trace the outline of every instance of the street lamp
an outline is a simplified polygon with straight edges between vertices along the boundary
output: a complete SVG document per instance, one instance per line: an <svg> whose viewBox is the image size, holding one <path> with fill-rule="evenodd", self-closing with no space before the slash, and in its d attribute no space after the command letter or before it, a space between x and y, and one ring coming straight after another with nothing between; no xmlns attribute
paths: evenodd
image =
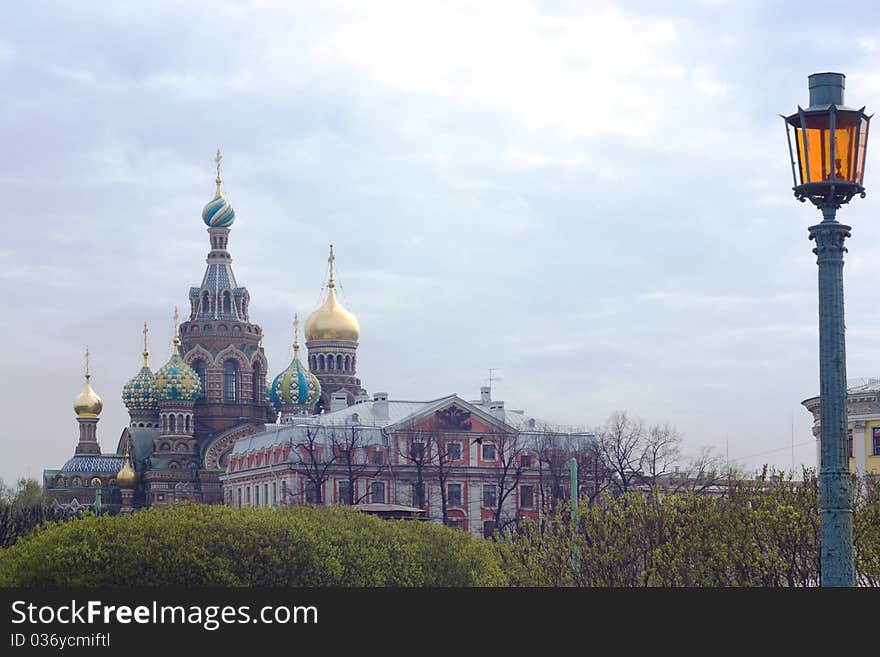
<svg viewBox="0 0 880 657"><path fill-rule="evenodd" d="M822 222L809 228L809 240L815 240L818 269L820 390L820 445L819 500L821 527L821 586L855 586L852 544L852 501L847 449L847 407L843 275L844 239L850 236L850 227L836 221L836 210L857 194L864 198L863 176L870 118L863 109L856 110L843 105L845 75L838 73L817 73L809 76L810 106L784 118L787 132L795 195L802 202L809 200L823 213Z"/></svg>

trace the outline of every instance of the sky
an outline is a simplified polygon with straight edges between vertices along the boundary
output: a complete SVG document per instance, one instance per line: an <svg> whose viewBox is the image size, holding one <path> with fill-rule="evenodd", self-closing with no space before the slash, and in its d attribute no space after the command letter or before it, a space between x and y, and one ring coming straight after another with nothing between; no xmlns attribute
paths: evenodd
<svg viewBox="0 0 880 657"><path fill-rule="evenodd" d="M816 466L811 415L799 404L818 390L817 270L806 231L821 215L794 198L782 115L808 104L807 75L832 70L847 74L846 104L880 109L880 20L872 3L840 3L829 22L827 4L708 0L674 2L294 2L158 1L115 3L33 2L0 8L0 144L0 190L4 203L0 248L1 476L6 482L61 466L73 453L78 433L71 402L81 387L85 344L92 350L92 383L105 402L97 434L104 451L112 451L127 420L120 389L140 368L143 321L148 321L154 370L170 356L173 307L186 310L189 286L201 284L209 243L199 212L214 192L214 153L222 148L224 189L238 216L228 242L238 283L250 289L250 319L263 326L271 376L289 364L293 312L305 316L319 305L329 242L335 245L342 303L361 321L358 373L367 392L386 391L396 399L430 399L453 393L476 399L494 367L493 397L528 415L593 428L617 410L682 431L686 456L709 446L745 468ZM843 208L838 218L853 226L845 268L848 377L880 376L880 309L875 282L880 271L877 166L869 143L865 182L869 195Z"/></svg>

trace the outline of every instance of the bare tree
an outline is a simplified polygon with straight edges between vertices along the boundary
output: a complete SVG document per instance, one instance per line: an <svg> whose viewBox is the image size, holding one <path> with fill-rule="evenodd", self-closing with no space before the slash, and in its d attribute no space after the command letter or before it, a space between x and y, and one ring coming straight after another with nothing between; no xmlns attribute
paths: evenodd
<svg viewBox="0 0 880 657"><path fill-rule="evenodd" d="M307 487L312 493L312 500L309 499L309 490L306 491L306 503L324 504L323 485L329 479L331 467L335 461L335 455L331 453L326 453L324 441L320 440L321 434L325 429L321 425L303 425L305 435L295 446L291 438L291 446L298 466L307 482Z"/></svg>
<svg viewBox="0 0 880 657"><path fill-rule="evenodd" d="M643 422L639 419L631 418L626 411L615 411L604 424L596 430L598 451L602 459L614 476L613 482L619 493L626 493L639 478L642 471L645 431Z"/></svg>
<svg viewBox="0 0 880 657"><path fill-rule="evenodd" d="M497 465L495 469L494 485L495 499L493 514L496 531L503 532L509 526L517 520L515 514L506 513L505 503L516 490L522 477L523 471L521 456L524 450L523 440L519 433L510 431L500 431L482 438L483 444L488 441L495 446ZM484 503L491 501L484 499Z"/></svg>
<svg viewBox="0 0 880 657"><path fill-rule="evenodd" d="M412 465L415 476L414 480L409 480L413 487L413 494L412 505L424 510L427 502L426 489L426 477L429 467L433 464L436 454L434 448L434 441L430 432L416 428L411 422L409 425L397 432L398 437L397 444L397 451L405 464Z"/></svg>
<svg viewBox="0 0 880 657"><path fill-rule="evenodd" d="M680 460L682 436L672 425L666 424L652 426L644 437L640 467L640 472L652 487L659 483L659 478L671 472L674 464Z"/></svg>
<svg viewBox="0 0 880 657"><path fill-rule="evenodd" d="M360 479L376 477L381 471L382 467L369 463L366 457L366 444L362 427L358 425L351 425L347 426L334 426L331 431L331 442L335 459L343 471L347 485L346 498L345 503L352 505L359 504L367 498L367 488L361 494L357 494L357 484Z"/></svg>

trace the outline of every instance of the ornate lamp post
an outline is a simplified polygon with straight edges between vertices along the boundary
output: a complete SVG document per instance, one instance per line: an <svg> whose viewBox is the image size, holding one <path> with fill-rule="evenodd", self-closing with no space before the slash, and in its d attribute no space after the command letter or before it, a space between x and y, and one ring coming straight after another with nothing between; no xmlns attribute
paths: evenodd
<svg viewBox="0 0 880 657"><path fill-rule="evenodd" d="M821 526L821 586L855 586L852 546L852 501L847 449L847 415L843 273L844 239L850 236L850 227L836 221L836 210L857 194L864 198L863 178L870 117L861 109L857 110L844 106L844 75L839 73L817 73L809 76L810 106L784 118L787 132L794 184L794 195L802 202L809 200L822 212L823 221L809 228L809 240L815 240L818 267L820 387L820 446L819 499Z"/></svg>

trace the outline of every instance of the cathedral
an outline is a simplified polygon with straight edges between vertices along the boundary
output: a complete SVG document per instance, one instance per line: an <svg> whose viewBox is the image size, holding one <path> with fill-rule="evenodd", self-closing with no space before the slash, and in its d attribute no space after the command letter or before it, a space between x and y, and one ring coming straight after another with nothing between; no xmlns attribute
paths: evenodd
<svg viewBox="0 0 880 657"><path fill-rule="evenodd" d="M261 432L281 415L287 421L298 416L319 414L349 406L367 397L356 371L360 328L357 319L337 301L333 268L335 256L331 244L326 299L306 320L304 330L308 367L300 360L297 336L293 361L267 385L268 362L262 345L263 329L249 317L250 293L235 280L228 244L236 213L223 194L219 150L215 194L201 212L210 243L205 272L200 285L189 288L189 319L179 324L176 310L172 352L167 362L154 372L150 366L145 323L142 367L124 387L121 396L131 418L112 453L102 453L96 434L103 402L91 385L87 351L84 387L73 403L80 434L73 456L58 470L44 470L44 487L58 504L74 510L84 507L115 512L146 506L164 507L185 499L211 504L223 501L220 478L236 440Z"/></svg>

